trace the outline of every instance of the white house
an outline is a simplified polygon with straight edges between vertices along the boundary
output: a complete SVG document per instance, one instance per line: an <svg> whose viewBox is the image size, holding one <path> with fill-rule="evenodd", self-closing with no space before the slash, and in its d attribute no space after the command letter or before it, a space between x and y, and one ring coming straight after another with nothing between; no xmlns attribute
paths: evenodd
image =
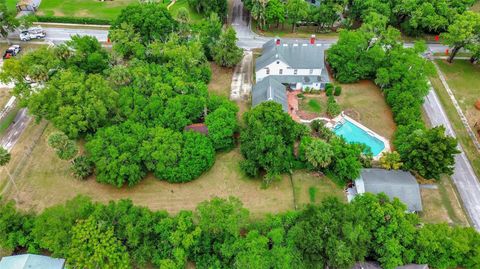
<svg viewBox="0 0 480 269"><path fill-rule="evenodd" d="M324 89L329 80L328 73L325 67L324 54L326 46L315 42L315 38L313 35L310 40L300 41L283 40L278 38L271 40L263 45L263 55L256 60L256 81L257 83L268 77L272 78L285 85L292 90L297 90L309 88L319 90Z"/></svg>

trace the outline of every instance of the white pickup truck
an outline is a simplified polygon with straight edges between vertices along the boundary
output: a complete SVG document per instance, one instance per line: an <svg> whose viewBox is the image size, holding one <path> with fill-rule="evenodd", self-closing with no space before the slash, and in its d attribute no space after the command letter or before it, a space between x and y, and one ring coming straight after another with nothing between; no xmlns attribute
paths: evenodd
<svg viewBox="0 0 480 269"><path fill-rule="evenodd" d="M41 39L46 37L46 32L42 28L38 26L39 27L32 27L28 29L24 29L20 31L20 35L19 36L21 41L28 41L32 39Z"/></svg>

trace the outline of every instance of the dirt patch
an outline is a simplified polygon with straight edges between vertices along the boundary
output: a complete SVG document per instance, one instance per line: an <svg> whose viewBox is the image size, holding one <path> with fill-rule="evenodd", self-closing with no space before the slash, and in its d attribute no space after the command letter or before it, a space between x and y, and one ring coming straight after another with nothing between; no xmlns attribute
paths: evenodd
<svg viewBox="0 0 480 269"><path fill-rule="evenodd" d="M230 94L230 88L232 80L234 69L232 68L225 68L218 65L213 62L210 63L212 74L212 78L208 86L209 92L222 96L229 98Z"/></svg>
<svg viewBox="0 0 480 269"><path fill-rule="evenodd" d="M346 202L346 196L343 190L332 182L330 179L324 176L317 173L311 173L307 171L298 171L292 176L297 204L297 208L302 208L308 204L312 203L312 197L313 199L313 203L316 204L320 203L328 197L335 197L342 201ZM312 196L311 192L315 192Z"/></svg>
<svg viewBox="0 0 480 269"><path fill-rule="evenodd" d="M421 194L423 207L423 212L420 213L422 220L428 223L438 223L443 222L452 223L452 220L449 218L447 210L444 208L440 194L439 190L433 189L420 189Z"/></svg>

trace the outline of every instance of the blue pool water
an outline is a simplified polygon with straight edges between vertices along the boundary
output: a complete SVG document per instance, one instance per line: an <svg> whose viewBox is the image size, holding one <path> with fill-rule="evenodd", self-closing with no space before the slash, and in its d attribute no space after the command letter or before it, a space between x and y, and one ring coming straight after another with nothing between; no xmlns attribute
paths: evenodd
<svg viewBox="0 0 480 269"><path fill-rule="evenodd" d="M377 156L384 150L385 146L383 142L377 138L371 135L364 130L358 127L358 126L347 120L345 120L345 123L336 125L333 131L335 134L342 137L349 143L362 143L366 145L372 150L373 156Z"/></svg>

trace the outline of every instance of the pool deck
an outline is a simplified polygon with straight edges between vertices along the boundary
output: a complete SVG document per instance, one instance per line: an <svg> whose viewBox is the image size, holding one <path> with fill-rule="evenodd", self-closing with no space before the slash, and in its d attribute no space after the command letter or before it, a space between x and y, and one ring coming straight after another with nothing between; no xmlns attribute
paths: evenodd
<svg viewBox="0 0 480 269"><path fill-rule="evenodd" d="M381 141L384 145L384 149L378 154L374 156L373 157L374 160L379 160L383 153L386 152L390 152L391 150L390 145L390 141L382 136L379 135L360 123L348 116L343 112L332 120L334 123L329 122L326 126L332 129L339 123L344 122L345 120L350 122L366 132L373 137L374 137Z"/></svg>
<svg viewBox="0 0 480 269"><path fill-rule="evenodd" d="M359 128L363 130L373 137L374 137L381 141L384 145L384 149L377 155L373 156L374 160L378 161L384 152L391 152L390 141L382 136L379 135L368 128L362 124L348 116L342 111L342 113L336 117L332 119L323 117L319 117L311 120L308 120L300 119L300 122L304 124L310 124L312 121L317 120L321 120L327 123L324 125L330 129L333 129L336 125L345 121L348 121L355 125Z"/></svg>

